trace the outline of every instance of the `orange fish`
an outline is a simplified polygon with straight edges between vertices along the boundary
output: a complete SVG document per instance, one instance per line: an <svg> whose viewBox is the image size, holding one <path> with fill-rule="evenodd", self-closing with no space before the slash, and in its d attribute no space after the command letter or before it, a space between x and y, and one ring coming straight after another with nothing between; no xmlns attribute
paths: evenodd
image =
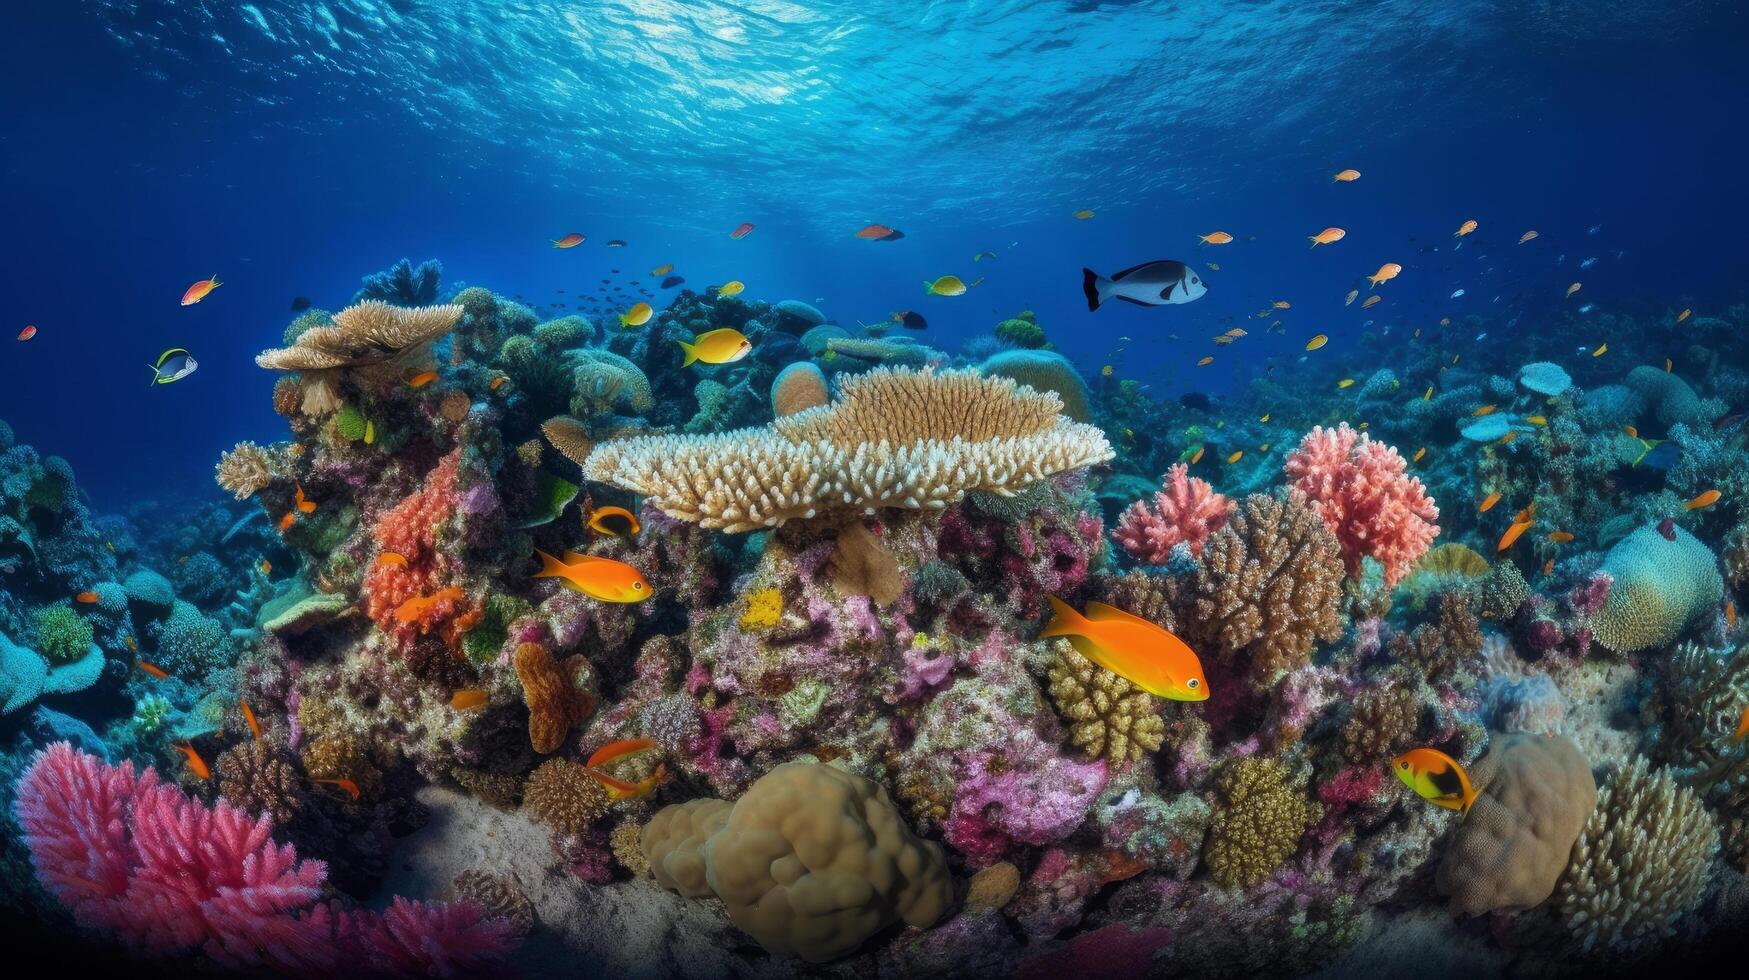
<svg viewBox="0 0 1749 980"><path fill-rule="evenodd" d="M27 341L33 338L38 332L37 327L33 325L26 325L19 333L16 339L19 341Z"/></svg>
<svg viewBox="0 0 1749 980"><path fill-rule="evenodd" d="M1639 434L1636 427L1632 425L1623 426L1623 433L1632 438L1639 438Z"/></svg>
<svg viewBox="0 0 1749 980"><path fill-rule="evenodd" d="M1523 244L1538 237L1538 232L1534 230L1529 230L1524 233L1518 241L1518 244Z"/></svg>
<svg viewBox="0 0 1749 980"><path fill-rule="evenodd" d="M1737 619L1737 612L1733 600L1727 600L1725 604L1724 610L1727 626L1733 629L1735 628Z"/></svg>
<svg viewBox="0 0 1749 980"><path fill-rule="evenodd" d="M864 227L855 233L856 238L867 240L879 240L893 235L895 229L879 224L871 224Z"/></svg>
<svg viewBox="0 0 1749 980"><path fill-rule="evenodd" d="M75 598L78 602L88 604L96 604L99 600L99 595L93 591L87 591L76 594Z"/></svg>
<svg viewBox="0 0 1749 980"><path fill-rule="evenodd" d="M1684 308L1678 315L1675 322L1679 324L1688 319L1692 312L1692 309Z"/></svg>
<svg viewBox="0 0 1749 980"><path fill-rule="evenodd" d="M138 669L159 680L164 680L169 678L168 673L161 668L149 662L142 660L136 660L135 665Z"/></svg>
<svg viewBox="0 0 1749 980"><path fill-rule="evenodd" d="M1695 510L1713 506L1721 497L1721 493L1716 489L1709 489L1683 504L1686 510Z"/></svg>
<svg viewBox="0 0 1749 980"><path fill-rule="evenodd" d="M1393 770L1403 782L1423 798L1439 806L1466 814L1478 795L1461 766L1453 758L1437 749L1424 747L1413 749L1393 759Z"/></svg>
<svg viewBox="0 0 1749 980"><path fill-rule="evenodd" d="M595 767L624 756L656 748L658 744L653 740L645 738L619 740L607 743L595 751L585 763L590 767Z"/></svg>
<svg viewBox="0 0 1749 980"><path fill-rule="evenodd" d="M1481 417L1489 415L1496 411L1496 406L1492 404L1480 406L1471 413L1475 417Z"/></svg>
<svg viewBox="0 0 1749 980"><path fill-rule="evenodd" d="M1049 596L1054 615L1040 637L1066 637L1072 646L1088 659L1156 696L1181 701L1200 701L1209 698L1208 686L1198 656L1182 640L1155 624L1117 608L1098 602L1088 602L1085 616L1054 596Z"/></svg>
<svg viewBox="0 0 1749 980"><path fill-rule="evenodd" d="M242 714L256 742L262 739L262 731L255 715L245 700L239 698L239 705Z"/></svg>
<svg viewBox="0 0 1749 980"><path fill-rule="evenodd" d="M185 743L178 743L174 747L184 753L189 768L197 778L204 781L210 779L211 773L208 766L191 744Z"/></svg>
<svg viewBox="0 0 1749 980"><path fill-rule="evenodd" d="M1478 226L1478 222L1474 219L1468 219L1461 224L1458 230L1454 233L1454 237L1462 237L1475 231Z"/></svg>
<svg viewBox="0 0 1749 980"><path fill-rule="evenodd" d="M1556 544L1560 544L1572 542L1575 538L1573 534L1569 532L1557 530L1552 532L1548 536L1548 540Z"/></svg>
<svg viewBox="0 0 1749 980"><path fill-rule="evenodd" d="M1499 439L1500 444L1508 444L1514 441L1518 434L1516 431L1509 431Z"/></svg>
<svg viewBox="0 0 1749 980"><path fill-rule="evenodd" d="M1382 299L1382 297L1378 295L1372 295L1362 302L1362 307L1363 309L1371 307L1378 304Z"/></svg>
<svg viewBox="0 0 1749 980"><path fill-rule="evenodd" d="M615 800L636 799L647 797L665 777L665 767L659 763L651 776L634 784L623 781L591 768L585 770L606 788L609 797Z"/></svg>
<svg viewBox="0 0 1749 980"><path fill-rule="evenodd" d="M1348 168L1333 174L1332 182L1351 182L1360 178L1361 174L1358 170L1352 168Z"/></svg>
<svg viewBox="0 0 1749 980"><path fill-rule="evenodd" d="M1206 235L1198 236L1202 244L1221 245L1230 243L1234 241L1234 237L1229 233L1222 231L1217 231Z"/></svg>
<svg viewBox="0 0 1749 980"><path fill-rule="evenodd" d="M616 506L606 506L592 509L586 523L589 528L599 533L612 535L622 533L606 525L606 519L615 519L625 522L624 533L630 536L636 536L640 530L640 525L635 515L625 508Z"/></svg>
<svg viewBox="0 0 1749 980"><path fill-rule="evenodd" d="M1555 561L1553 558L1549 558L1544 564L1542 568L1542 575L1546 577L1551 575L1554 569Z"/></svg>
<svg viewBox="0 0 1749 980"><path fill-rule="evenodd" d="M1206 447L1199 447L1192 456L1189 462L1194 465L1200 461L1204 454Z"/></svg>
<svg viewBox="0 0 1749 980"><path fill-rule="evenodd" d="M1196 367L1206 366L1214 361L1213 355L1208 355L1198 360Z"/></svg>
<svg viewBox="0 0 1749 980"><path fill-rule="evenodd" d="M497 375L489 384L489 390L494 391L498 390L503 384L509 380L507 376L503 375Z"/></svg>
<svg viewBox="0 0 1749 980"><path fill-rule="evenodd" d="M420 620L436 605L442 602L460 600L464 594L460 586L450 586L428 596L419 596L406 600L396 608L396 619L403 624L413 623Z"/></svg>
<svg viewBox="0 0 1749 980"><path fill-rule="evenodd" d="M552 248L569 249L585 241L585 236L579 233L573 232L565 235L561 238L552 241Z"/></svg>
<svg viewBox="0 0 1749 980"><path fill-rule="evenodd" d="M1367 278L1373 287L1395 278L1401 273L1402 267L1396 263L1387 262L1381 265L1378 271Z"/></svg>
<svg viewBox="0 0 1749 980"><path fill-rule="evenodd" d="M1239 450L1232 453L1226 458L1226 462L1229 464L1237 463L1243 456L1243 450Z"/></svg>
<svg viewBox="0 0 1749 980"><path fill-rule="evenodd" d="M1484 513L1491 509L1501 498L1502 494L1497 491L1487 495L1479 506L1479 512Z"/></svg>
<svg viewBox="0 0 1749 980"><path fill-rule="evenodd" d="M1534 522L1537 510L1537 505L1534 501L1522 509L1515 515L1513 523L1519 523Z"/></svg>
<svg viewBox="0 0 1749 980"><path fill-rule="evenodd" d="M270 561L263 559L259 564L258 568L263 576L270 576L272 571L272 566Z"/></svg>
<svg viewBox="0 0 1749 980"><path fill-rule="evenodd" d="M180 306L191 306L201 301L212 291L222 284L215 275L206 280L197 281L188 287L181 299Z"/></svg>
<svg viewBox="0 0 1749 980"><path fill-rule="evenodd" d="M356 783L349 779L340 778L338 779L311 779L312 783L334 785L346 792L355 803L360 797L360 790Z"/></svg>
<svg viewBox="0 0 1749 980"><path fill-rule="evenodd" d="M454 710L469 710L487 705L489 699L487 694L484 690L471 688L457 691L452 697L450 704Z"/></svg>
<svg viewBox="0 0 1749 980"><path fill-rule="evenodd" d="M1526 521L1512 524L1500 539L1497 548L1497 552L1503 552L1509 549L1524 532L1533 526L1533 522Z"/></svg>
<svg viewBox="0 0 1749 980"><path fill-rule="evenodd" d="M563 561L537 549L536 554L542 559L542 569L533 578L558 578L564 587L603 601L623 603L641 602L653 594L650 585L636 568L622 562L567 551Z"/></svg>
<svg viewBox="0 0 1749 980"><path fill-rule="evenodd" d="M295 505L298 512L305 514L313 513L316 509L316 503L308 499L301 487L301 484L294 483L295 491Z"/></svg>
<svg viewBox="0 0 1749 980"><path fill-rule="evenodd" d="M744 238L754 230L755 224L748 222L744 222L731 231L730 235L731 239L738 240Z"/></svg>
<svg viewBox="0 0 1749 980"><path fill-rule="evenodd" d="M375 564L379 566L386 565L394 565L400 567L407 567L409 561L402 555L395 552L383 552L377 559Z"/></svg>
<svg viewBox="0 0 1749 980"><path fill-rule="evenodd" d="M407 384L412 388L416 390L421 388L437 379L438 373L434 370L428 370L417 374L407 380Z"/></svg>
<svg viewBox="0 0 1749 980"><path fill-rule="evenodd" d="M282 535L292 526L297 516L296 510L286 513L278 523L277 528Z"/></svg>
<svg viewBox="0 0 1749 980"><path fill-rule="evenodd" d="M1314 236L1308 236L1313 248L1318 246L1331 244L1344 238L1346 233L1344 229L1337 227L1328 227Z"/></svg>

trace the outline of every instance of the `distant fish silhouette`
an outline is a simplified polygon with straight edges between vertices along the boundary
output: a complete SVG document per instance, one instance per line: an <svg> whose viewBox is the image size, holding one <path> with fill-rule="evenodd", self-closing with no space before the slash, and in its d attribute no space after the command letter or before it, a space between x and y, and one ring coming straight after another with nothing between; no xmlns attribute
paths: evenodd
<svg viewBox="0 0 1749 980"><path fill-rule="evenodd" d="M290 306L291 311L296 312L300 312L311 307L312 302L308 297L302 296L297 296L292 299Z"/></svg>
<svg viewBox="0 0 1749 980"><path fill-rule="evenodd" d="M660 288L667 289L677 287L685 282L684 278L678 275L665 277L660 284Z"/></svg>

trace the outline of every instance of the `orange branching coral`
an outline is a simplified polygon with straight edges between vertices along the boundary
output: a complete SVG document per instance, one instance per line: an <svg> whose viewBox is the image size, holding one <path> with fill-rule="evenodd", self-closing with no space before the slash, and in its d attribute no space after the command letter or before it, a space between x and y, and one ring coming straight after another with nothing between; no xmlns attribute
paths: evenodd
<svg viewBox="0 0 1749 980"><path fill-rule="evenodd" d="M451 559L437 548L436 533L453 515L459 496L457 488L461 449L450 452L426 477L419 487L381 517L372 531L381 555L397 555L396 560L377 560L363 580L365 610L381 630L405 648L419 636L437 633L452 644L478 622L479 611L453 583L457 569Z"/></svg>
<svg viewBox="0 0 1749 980"><path fill-rule="evenodd" d="M593 714L596 701L586 682L590 674L588 661L580 654L571 656L561 663L555 660L545 646L537 643L522 643L515 651L514 664L529 712L529 734L532 747L540 754L552 753L562 745L570 729Z"/></svg>

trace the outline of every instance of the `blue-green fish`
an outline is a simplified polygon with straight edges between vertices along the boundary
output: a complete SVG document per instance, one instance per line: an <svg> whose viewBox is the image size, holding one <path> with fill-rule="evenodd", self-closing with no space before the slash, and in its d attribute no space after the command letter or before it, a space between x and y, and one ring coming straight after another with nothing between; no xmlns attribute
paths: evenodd
<svg viewBox="0 0 1749 980"><path fill-rule="evenodd" d="M154 376L151 384L166 384L181 380L194 372L198 366L197 362L186 349L172 348L160 355L155 365L148 365Z"/></svg>

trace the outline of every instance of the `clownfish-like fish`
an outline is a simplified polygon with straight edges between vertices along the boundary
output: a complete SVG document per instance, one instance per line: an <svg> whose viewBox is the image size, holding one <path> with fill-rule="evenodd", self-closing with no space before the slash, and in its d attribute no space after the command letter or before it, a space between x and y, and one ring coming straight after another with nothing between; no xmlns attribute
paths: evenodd
<svg viewBox="0 0 1749 980"><path fill-rule="evenodd" d="M1466 814L1479 794L1475 790L1462 766L1454 759L1442 751L1427 747L1413 749L1393 759L1392 769L1401 780L1421 797L1436 805Z"/></svg>

